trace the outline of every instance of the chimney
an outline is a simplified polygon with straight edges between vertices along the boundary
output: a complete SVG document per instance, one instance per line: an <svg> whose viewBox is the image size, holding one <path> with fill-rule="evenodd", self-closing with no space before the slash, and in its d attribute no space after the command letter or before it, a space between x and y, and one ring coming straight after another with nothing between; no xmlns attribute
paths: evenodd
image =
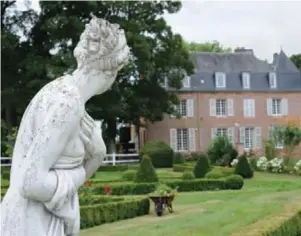
<svg viewBox="0 0 301 236"><path fill-rule="evenodd" d="M254 53L252 49L246 49L243 47L241 48L237 48L233 51L236 53L239 53L244 54L253 55Z"/></svg>
<svg viewBox="0 0 301 236"><path fill-rule="evenodd" d="M274 64L275 65L277 61L279 55L277 54L279 53L274 53L273 56L273 60L272 64Z"/></svg>

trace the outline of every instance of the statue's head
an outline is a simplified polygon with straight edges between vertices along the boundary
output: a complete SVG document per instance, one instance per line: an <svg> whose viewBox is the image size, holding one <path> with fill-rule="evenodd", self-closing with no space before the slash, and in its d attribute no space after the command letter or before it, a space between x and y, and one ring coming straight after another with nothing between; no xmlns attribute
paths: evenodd
<svg viewBox="0 0 301 236"><path fill-rule="evenodd" d="M130 50L127 43L124 30L119 28L119 24L112 24L105 20L92 16L90 23L86 25L84 32L80 35L80 40L74 50L74 55L77 61L78 69L84 68L89 70L89 68L94 70L107 71L113 71L117 72L119 70L128 62L130 55Z"/></svg>

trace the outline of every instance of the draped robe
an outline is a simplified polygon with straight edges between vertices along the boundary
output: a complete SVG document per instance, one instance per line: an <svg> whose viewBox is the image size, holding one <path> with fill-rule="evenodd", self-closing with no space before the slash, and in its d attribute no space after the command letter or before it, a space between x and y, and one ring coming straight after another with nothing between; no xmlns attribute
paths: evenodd
<svg viewBox="0 0 301 236"><path fill-rule="evenodd" d="M1 203L1 236L73 236L78 235L80 228L79 203L77 189L85 180L85 175L83 179L81 174L85 171L83 165L86 154L84 144L79 135L80 127L79 116L83 116L84 107L80 103L78 97L78 91L73 86L62 86L59 81L55 81L48 84L38 92L26 109L22 119L14 148L11 171L10 186ZM37 179L41 175L39 171L45 165L47 159L47 163L54 163L48 171L55 174L57 180L54 194L50 197L48 201L39 201L22 196L22 188L27 185L41 185L47 189L47 185L38 181L43 181L43 178ZM52 135L66 130L67 138L64 134L56 135ZM56 145L63 150L55 150ZM71 123L73 127L64 127ZM27 191L34 191L33 187ZM64 106L70 109L64 110ZM72 130L71 134L67 134L70 130ZM28 195L33 194L29 192Z"/></svg>

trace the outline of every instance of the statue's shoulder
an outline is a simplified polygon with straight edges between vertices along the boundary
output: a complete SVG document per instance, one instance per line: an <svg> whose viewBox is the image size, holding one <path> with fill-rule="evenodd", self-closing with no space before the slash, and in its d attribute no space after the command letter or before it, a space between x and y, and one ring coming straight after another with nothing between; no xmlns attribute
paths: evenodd
<svg viewBox="0 0 301 236"><path fill-rule="evenodd" d="M69 114L73 114L77 116L83 116L85 110L84 109L84 105L82 102L79 91L76 87L71 85L67 85L63 83L58 83L57 81L53 81L45 86L42 91L40 95L44 104L43 105L49 109L46 110L54 110Z"/></svg>

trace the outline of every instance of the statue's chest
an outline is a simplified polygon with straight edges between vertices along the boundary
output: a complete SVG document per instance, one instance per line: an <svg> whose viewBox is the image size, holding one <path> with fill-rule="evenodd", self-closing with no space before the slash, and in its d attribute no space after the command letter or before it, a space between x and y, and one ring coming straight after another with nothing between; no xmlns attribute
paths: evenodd
<svg viewBox="0 0 301 236"><path fill-rule="evenodd" d="M68 157L77 156L75 157L84 156L85 154L85 149L83 141L81 140L79 135L79 131L76 131L73 136L68 142L63 152L63 156L70 156Z"/></svg>

